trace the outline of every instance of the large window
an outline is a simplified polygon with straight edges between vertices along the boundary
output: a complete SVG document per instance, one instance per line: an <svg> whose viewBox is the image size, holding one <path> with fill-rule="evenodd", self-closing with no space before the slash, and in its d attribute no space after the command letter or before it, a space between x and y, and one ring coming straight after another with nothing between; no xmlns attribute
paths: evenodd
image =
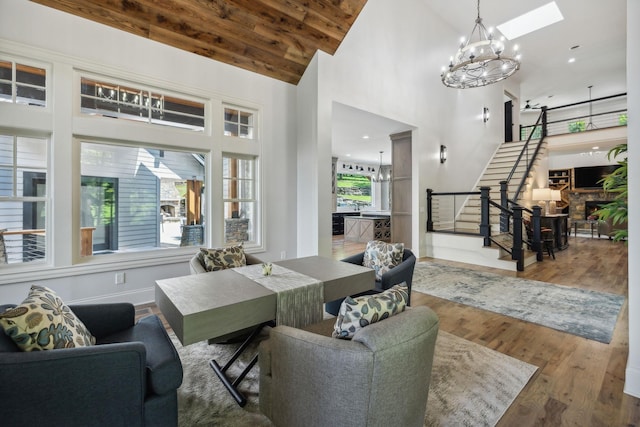
<svg viewBox="0 0 640 427"><path fill-rule="evenodd" d="M47 249L46 241L48 193L47 188L47 155L48 139L14 135L0 134L0 264L21 263L42 260L46 257Z"/></svg>
<svg viewBox="0 0 640 427"><path fill-rule="evenodd" d="M7 102L45 107L46 105L46 69L5 60L0 60L0 102Z"/></svg>
<svg viewBox="0 0 640 427"><path fill-rule="evenodd" d="M202 154L145 147L86 142L81 143L81 233L82 237L81 254L85 256L185 246L203 245L205 233L203 209L203 183L205 179L204 158Z"/></svg>
<svg viewBox="0 0 640 427"><path fill-rule="evenodd" d="M337 173L337 205L340 207L351 207L357 209L372 206L371 176L367 175Z"/></svg>
<svg viewBox="0 0 640 427"><path fill-rule="evenodd" d="M246 242L257 243L257 211L256 188L256 161L254 157L245 157L237 155L224 155L223 160L223 187L225 234L225 243L229 244Z"/></svg>

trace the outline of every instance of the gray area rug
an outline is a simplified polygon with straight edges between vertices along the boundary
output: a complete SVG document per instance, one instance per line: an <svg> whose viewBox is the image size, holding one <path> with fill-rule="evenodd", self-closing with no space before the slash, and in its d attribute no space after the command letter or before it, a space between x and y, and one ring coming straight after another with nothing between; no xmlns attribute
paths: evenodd
<svg viewBox="0 0 640 427"><path fill-rule="evenodd" d="M435 296L444 299L524 320L575 335L605 343L610 342L625 296L579 289L537 281L521 279L429 262L418 262L415 267L412 285L412 290Z"/></svg>
<svg viewBox="0 0 640 427"><path fill-rule="evenodd" d="M444 332L440 331L437 341L425 422L424 426L494 426L530 379L537 367ZM172 333L172 339L178 350L183 366L184 376L183 385L178 389L179 427L202 426L255 427L272 425L268 419L259 412L258 366L255 366L239 387L249 400L244 408L239 407L208 365L210 359L214 358L223 365L238 345L208 345L204 342L183 347ZM249 360L253 352L246 352L240 359L242 368Z"/></svg>

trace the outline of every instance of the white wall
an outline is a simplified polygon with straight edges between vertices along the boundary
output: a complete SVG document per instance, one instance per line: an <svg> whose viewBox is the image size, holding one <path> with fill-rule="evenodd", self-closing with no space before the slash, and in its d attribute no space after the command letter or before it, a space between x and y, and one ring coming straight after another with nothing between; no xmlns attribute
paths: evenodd
<svg viewBox="0 0 640 427"><path fill-rule="evenodd" d="M463 90L446 88L440 81L440 70L457 48L458 33L442 23L425 2L410 0L369 0L334 56L320 53L312 66L319 70L317 87L320 91L314 144L319 147L315 161L319 165L331 166L331 153L323 148L332 142L321 134L331 127L330 115L326 116L327 103L337 102L414 126L413 136L413 241L408 245L419 255L425 255L426 188L444 191L470 191L496 148L504 140L502 118L504 85L501 83L482 88ZM312 241L314 232L320 232L320 238L331 235L328 222L331 211L329 180L326 185L321 185L314 205L300 205L299 217L328 223L302 229L298 240ZM448 147L448 161L444 164L439 163L439 148L442 143ZM492 111L493 119L485 124L480 117L484 106ZM299 93L299 103L307 102Z"/></svg>
<svg viewBox="0 0 640 427"><path fill-rule="evenodd" d="M54 206L58 220L54 220L55 244L56 269L10 276L15 278L9 281L4 273L0 281L0 302L21 301L32 282L54 287L67 301L128 301L139 303L153 300L153 287L156 279L187 274L190 251L186 249L167 259L158 253L158 259L149 259L135 263L88 265L73 265L71 245L78 235L67 219L60 220L62 212L75 212L71 195L73 162L72 134L88 120L72 116L73 69L77 67L87 67L106 73L124 74L137 81L153 80L204 98L212 96L241 105L246 103L261 109L260 136L263 148L261 156L265 239L264 251L257 255L266 260L278 260L284 252L287 258L297 256L296 229L296 87L282 82L208 59L98 24L24 0L0 0L0 50L19 51L24 57L51 61L54 83L53 114L40 113L31 121L44 130L53 130L54 149L52 153L57 170L52 170ZM202 150L212 150L212 167L218 165L221 160L220 138L214 135L188 136L184 138ZM18 121L8 105L3 105L0 116L0 127L27 127L33 124ZM132 126L132 135L146 141L157 139L162 143L168 131L146 130ZM127 284L115 287L113 270L127 273ZM211 242L220 241L222 225L212 226ZM213 200L222 190L213 189Z"/></svg>
<svg viewBox="0 0 640 427"><path fill-rule="evenodd" d="M594 151L590 152L586 151L582 154L568 153L562 153L554 152L549 155L549 169L560 169L590 166L599 166L612 164L616 164L617 160L613 158L608 160L607 155L607 150L602 150L598 151Z"/></svg>
<svg viewBox="0 0 640 427"><path fill-rule="evenodd" d="M630 77L640 75L640 50L637 43L640 38L640 28L635 21L640 14L640 3L636 0L627 0L627 71L628 115L630 119L628 123L628 151L629 167L628 171L629 193L629 217L634 219L628 223L629 234L628 255L629 260L628 291L629 323L629 353L626 372L625 392L636 397L640 397L640 266L637 261L640 257L640 222L638 221L640 209L640 192L637 188L640 178L640 81L635 77Z"/></svg>

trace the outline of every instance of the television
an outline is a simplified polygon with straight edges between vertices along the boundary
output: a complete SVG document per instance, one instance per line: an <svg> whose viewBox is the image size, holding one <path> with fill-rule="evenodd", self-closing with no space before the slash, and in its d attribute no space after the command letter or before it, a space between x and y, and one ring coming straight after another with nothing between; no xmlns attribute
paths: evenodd
<svg viewBox="0 0 640 427"><path fill-rule="evenodd" d="M574 188L591 189L601 189L602 185L601 180L608 175L617 169L620 165L616 164L614 165L579 167L574 168Z"/></svg>

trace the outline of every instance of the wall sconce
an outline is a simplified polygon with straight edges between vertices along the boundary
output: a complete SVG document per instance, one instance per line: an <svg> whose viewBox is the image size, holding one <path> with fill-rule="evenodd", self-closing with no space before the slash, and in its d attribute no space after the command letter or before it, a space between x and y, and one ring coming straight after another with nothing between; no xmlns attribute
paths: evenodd
<svg viewBox="0 0 640 427"><path fill-rule="evenodd" d="M490 116L490 112L488 108L487 107L483 107L483 113L482 118L483 116L483 122L485 123L489 120Z"/></svg>
<svg viewBox="0 0 640 427"><path fill-rule="evenodd" d="M447 159L447 147L443 145L440 145L440 163L444 163Z"/></svg>

